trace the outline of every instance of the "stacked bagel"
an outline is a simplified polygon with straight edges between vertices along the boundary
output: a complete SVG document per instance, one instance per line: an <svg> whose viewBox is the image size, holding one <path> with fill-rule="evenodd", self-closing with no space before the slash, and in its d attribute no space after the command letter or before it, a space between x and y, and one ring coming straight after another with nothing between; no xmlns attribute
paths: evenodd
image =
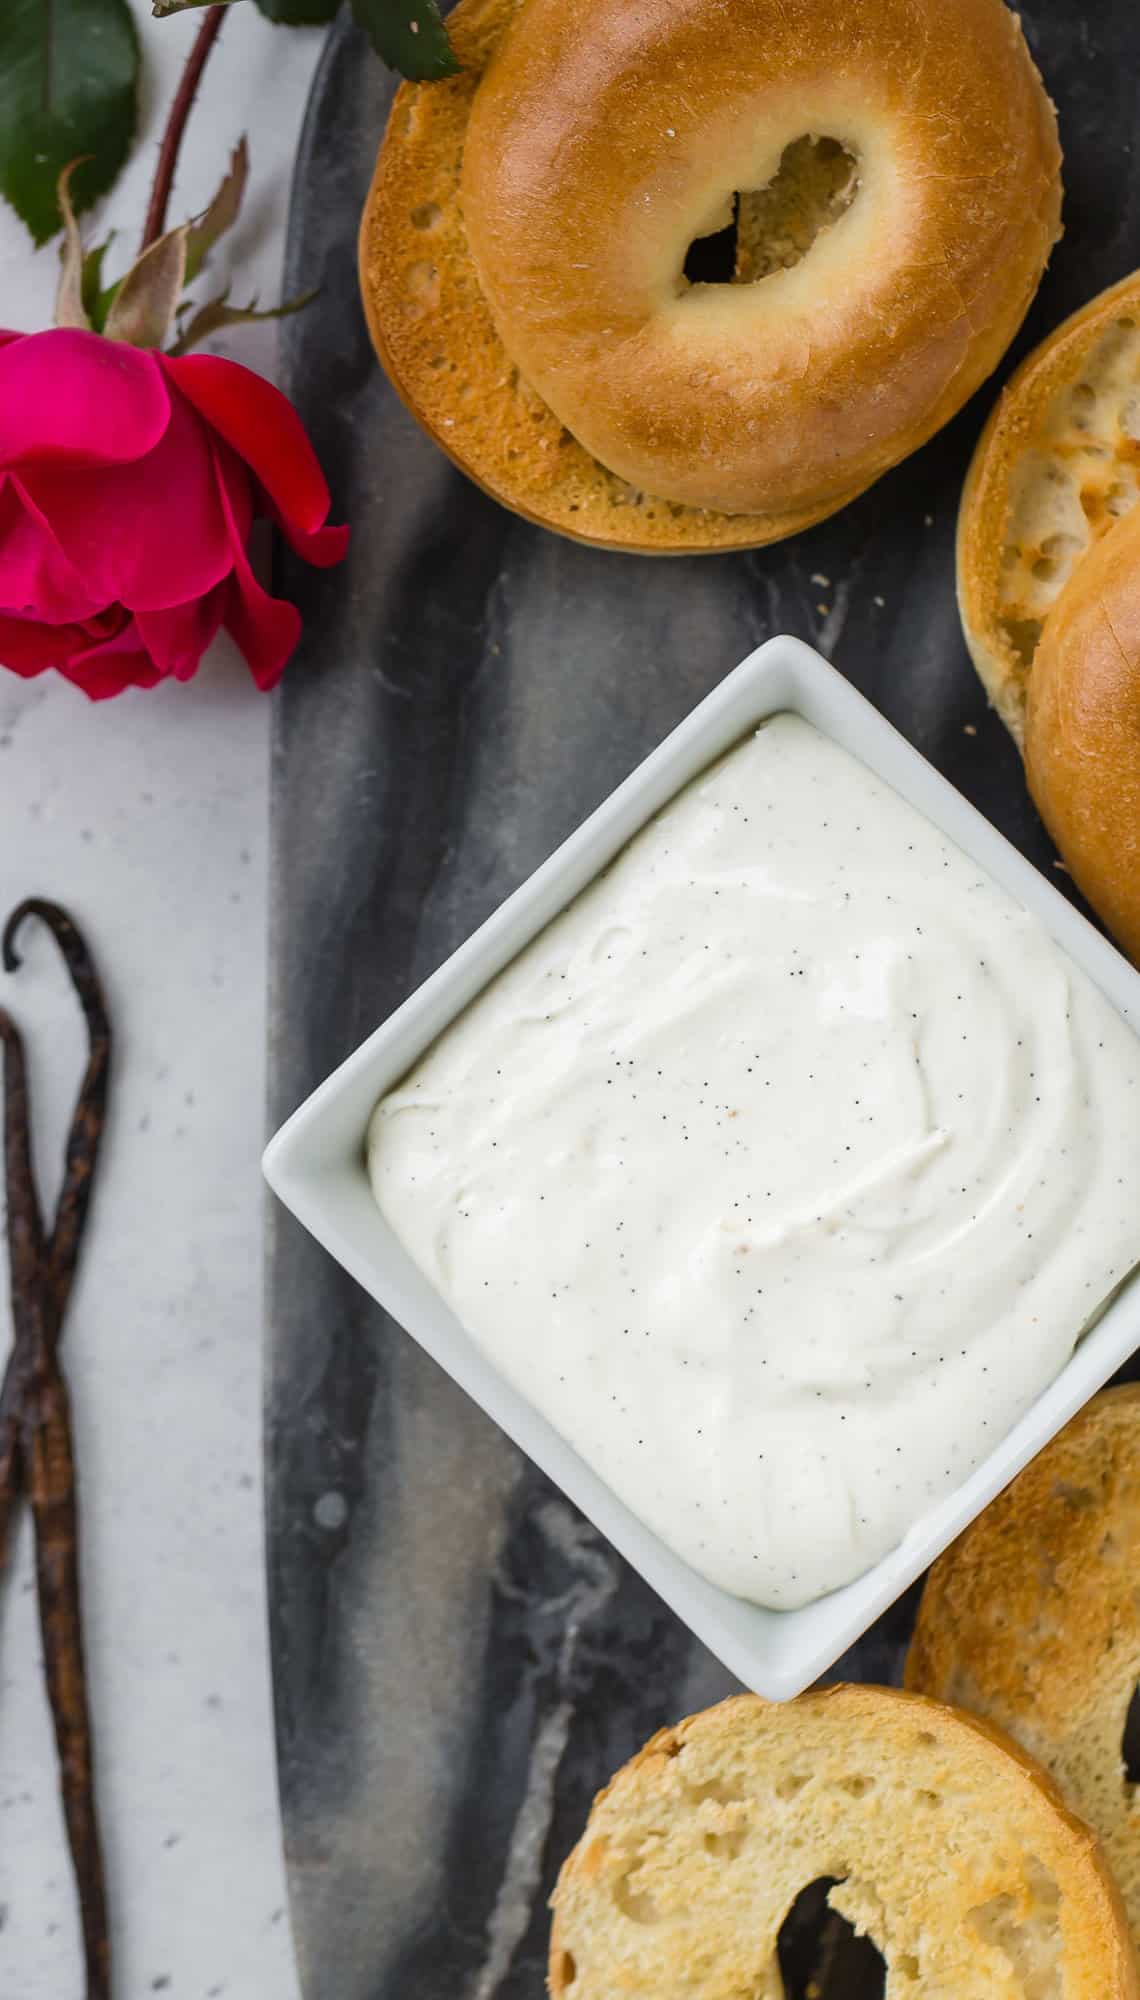
<svg viewBox="0 0 1140 2000"><path fill-rule="evenodd" d="M1027 309L1061 225L1057 121L1011 10L990 0L732 0L461 0L448 22L462 72L444 83L400 88L380 153L361 232L361 286L374 342L398 390L434 437L480 485L530 519L601 546L667 552L751 546L781 538L835 511L944 424L997 364ZM691 274L690 252L722 231L733 237L725 283Z"/></svg>
<svg viewBox="0 0 1140 2000"><path fill-rule="evenodd" d="M528 519L585 542L628 551L676 554L758 546L795 533L839 509L946 423L997 364L1024 316L1060 228L1060 160L1054 111L1006 0L732 0L532 0L460 0L449 24L461 71L445 82L400 88L379 155L360 234L360 282L373 341L398 391L432 436L478 484ZM1072 874L1127 952L1140 960L1140 522L1124 523L1140 490L1140 277L1127 279L1061 328L1013 379L983 436L963 498L958 587L967 642L992 699L1025 752L1030 788ZM708 271L707 246L719 244L719 282Z"/></svg>

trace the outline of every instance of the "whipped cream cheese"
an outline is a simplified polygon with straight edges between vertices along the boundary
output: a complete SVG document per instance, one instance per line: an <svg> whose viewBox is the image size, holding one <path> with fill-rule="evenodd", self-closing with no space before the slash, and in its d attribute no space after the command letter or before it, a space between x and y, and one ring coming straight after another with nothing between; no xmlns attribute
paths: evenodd
<svg viewBox="0 0 1140 2000"><path fill-rule="evenodd" d="M374 1114L369 1145L374 1196L398 1236L492 1361L664 1541L714 1583L768 1606L796 1607L864 1572L995 1445L1066 1362L1083 1328L1140 1255L1140 1041L1038 923L892 790L800 718L779 715L681 793L449 1029Z"/></svg>

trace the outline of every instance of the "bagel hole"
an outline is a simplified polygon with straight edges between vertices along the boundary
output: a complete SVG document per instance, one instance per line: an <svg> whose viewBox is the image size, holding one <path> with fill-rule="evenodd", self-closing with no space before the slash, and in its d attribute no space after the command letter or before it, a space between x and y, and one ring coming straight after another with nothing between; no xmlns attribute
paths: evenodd
<svg viewBox="0 0 1140 2000"><path fill-rule="evenodd" d="M740 210L740 197L737 193L732 200L733 217L729 224L712 234L694 239L686 254L683 269L685 279L691 284L714 284L734 282L736 274L737 240Z"/></svg>
<svg viewBox="0 0 1140 2000"><path fill-rule="evenodd" d="M1121 1747L1125 1780L1128 1785L1140 1785L1140 1684L1133 1691L1125 1717Z"/></svg>
<svg viewBox="0 0 1140 2000"><path fill-rule="evenodd" d="M777 1936L777 1958L786 2000L882 2000L886 1990L886 1962L870 1937L857 1935L854 1926L828 1903L828 1895L842 1878L821 1877L809 1884L796 1897Z"/></svg>
<svg viewBox="0 0 1140 2000"><path fill-rule="evenodd" d="M839 140L826 136L804 135L785 148L776 174L766 188L741 194L738 224L737 277L739 282L756 282L796 265L807 256L817 239L849 210L859 189L856 157Z"/></svg>
<svg viewBox="0 0 1140 2000"><path fill-rule="evenodd" d="M806 134L785 146L776 174L763 188L736 192L732 198L732 221L725 227L690 244L683 264L684 277L691 284L754 283L795 266L807 255L818 237L849 209L858 191L858 167L855 155L836 138Z"/></svg>

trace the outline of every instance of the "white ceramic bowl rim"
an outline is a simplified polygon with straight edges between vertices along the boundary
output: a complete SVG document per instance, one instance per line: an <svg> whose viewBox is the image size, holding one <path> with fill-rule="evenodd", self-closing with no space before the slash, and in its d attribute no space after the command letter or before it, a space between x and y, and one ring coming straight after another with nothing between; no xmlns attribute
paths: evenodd
<svg viewBox="0 0 1140 2000"><path fill-rule="evenodd" d="M676 792L769 715L791 709L843 746L926 816L1042 922L1134 1028L1140 1028L1140 974L820 656L797 639L777 636L755 651L722 682L538 870L302 1104L271 1141L263 1158L266 1178L283 1203L583 1511L724 1664L746 1684L772 1699L788 1699L817 1679L1140 1345L1140 1284L1131 1281L1115 1298L1053 1383L967 1480L920 1519L902 1544L856 1581L800 1610L774 1612L736 1599L698 1575L643 1525L540 1414L504 1381L399 1244L372 1199L365 1163L365 1134L373 1106L483 987L584 887Z"/></svg>

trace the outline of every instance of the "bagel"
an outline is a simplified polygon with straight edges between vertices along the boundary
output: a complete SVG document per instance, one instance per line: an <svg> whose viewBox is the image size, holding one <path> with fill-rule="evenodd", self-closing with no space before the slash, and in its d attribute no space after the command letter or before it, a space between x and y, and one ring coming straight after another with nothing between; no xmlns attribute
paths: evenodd
<svg viewBox="0 0 1140 2000"><path fill-rule="evenodd" d="M360 266L366 315L380 357L409 408L463 469L503 503L550 528L601 545L668 553L755 545L776 540L834 512L948 421L997 363L1025 313L1059 229L1060 177L1055 118L1013 13L996 0L768 0L657 0L463 0L448 19L463 73L437 85L403 85L396 96L363 218ZM684 269L692 246L730 222L738 196L733 283L691 282Z"/></svg>
<svg viewBox="0 0 1140 2000"><path fill-rule="evenodd" d="M886 1996L952 1994L955 2000L1133 2000L1140 1986L1123 1906L1092 1833L1067 1812L1049 1778L1009 1741L975 1718L895 1690L841 1685L779 1707L742 1694L655 1736L595 1800L582 1838L563 1866L554 1894L548 1982L555 2000L780 2000L777 1935L800 1890L830 1877L829 1904L870 1937L887 1964Z"/></svg>
<svg viewBox="0 0 1140 2000"><path fill-rule="evenodd" d="M1029 689L1045 620L1089 548L1133 507L1140 493L1140 275L1137 271L1097 296L1053 331L1020 366L1003 391L979 439L961 496L957 538L957 598L967 646L990 700L1020 745L1023 741Z"/></svg>
<svg viewBox="0 0 1140 2000"><path fill-rule="evenodd" d="M1079 562L1044 621L1029 682L1024 746L1027 778L1034 801L1075 882L1128 955L1140 966L1140 507L1116 522ZM1140 472L1140 449L1132 473Z"/></svg>
<svg viewBox="0 0 1140 2000"><path fill-rule="evenodd" d="M928 1577L906 1666L907 1688L964 1705L1009 1732L1052 1773L1070 1806L1096 1828L1129 1912L1134 1937L1140 1941L1140 1810L1121 1755L1125 1720L1140 1677L1140 1606L1135 1589L1140 1552L1140 1385L1130 1384L1097 1396L1012 1483L937 1562Z"/></svg>

